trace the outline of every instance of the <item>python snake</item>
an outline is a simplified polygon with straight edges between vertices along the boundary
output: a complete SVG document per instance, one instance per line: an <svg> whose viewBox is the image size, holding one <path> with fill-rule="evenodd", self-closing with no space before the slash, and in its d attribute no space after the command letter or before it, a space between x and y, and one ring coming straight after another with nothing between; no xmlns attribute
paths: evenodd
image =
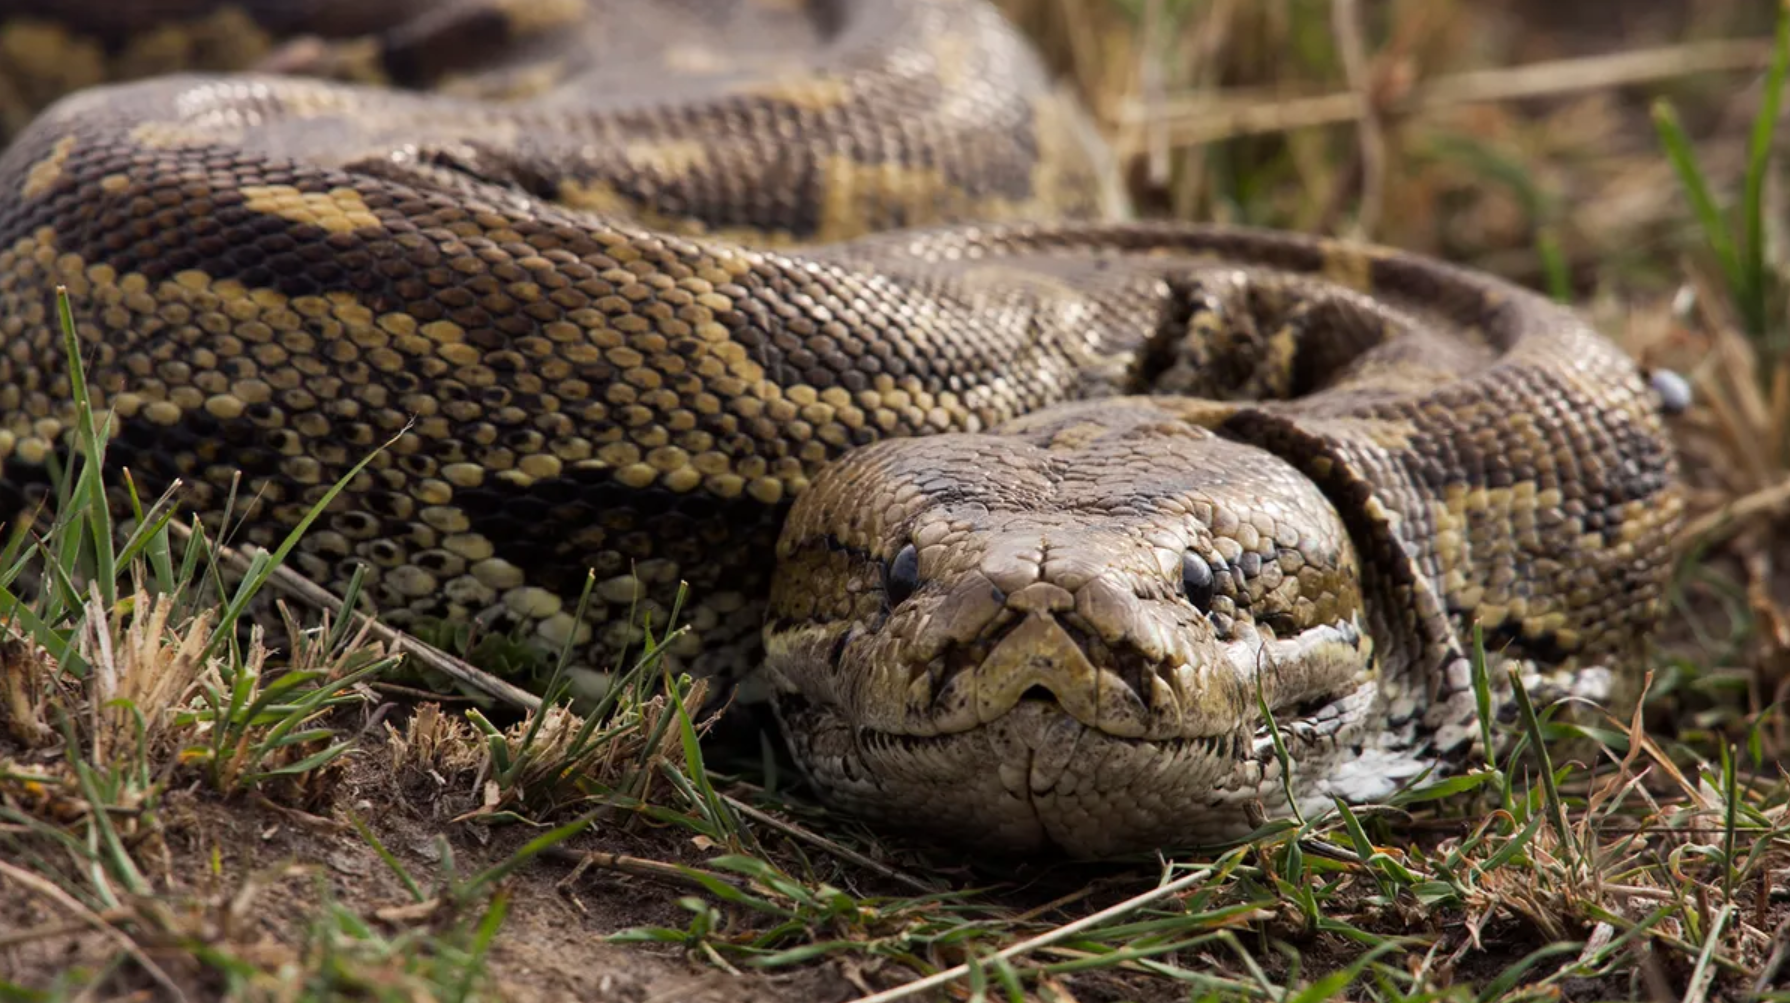
<svg viewBox="0 0 1790 1003"><path fill-rule="evenodd" d="M68 287L95 396L112 419L110 457L151 491L175 480L209 527L236 497L236 539L271 547L362 456L398 436L338 497L291 557L299 572L339 591L359 567L380 615L399 626L480 619L608 666L690 586L678 664L738 679L759 662L794 756L825 798L863 815L988 846L1094 855L1231 838L1267 816L1380 797L1423 769L1460 767L1480 735L1466 638L1483 625L1501 710L1511 667L1549 694L1619 695L1657 616L1681 499L1658 403L1636 366L1571 312L1503 281L1404 253L1286 233L1126 221L1104 148L1018 36L982 0L669 0L655 4L568 0L59 3L0 7L0 53L56 48L0 65L0 105L69 89L0 155L0 456L13 509L34 499L74 412L51 290ZM591 568L596 598L585 622L572 610ZM99 83L189 65L223 71Z"/></svg>

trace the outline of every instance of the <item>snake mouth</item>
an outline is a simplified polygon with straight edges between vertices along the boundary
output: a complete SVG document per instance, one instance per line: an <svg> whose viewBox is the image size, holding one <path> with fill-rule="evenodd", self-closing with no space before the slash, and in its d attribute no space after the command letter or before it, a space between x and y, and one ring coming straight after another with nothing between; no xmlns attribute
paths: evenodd
<svg viewBox="0 0 1790 1003"><path fill-rule="evenodd" d="M1312 626L1285 640L1252 630L1247 638L1220 640L1208 632L1182 631L1161 642L1139 643L1129 638L1105 639L1072 614L1060 617L1033 613L1009 620L974 640L949 643L924 663L910 664L903 675L854 672L842 644L835 652L834 677L870 680L847 705L860 708L856 724L874 731L919 737L956 734L987 726L1026 702L1050 704L1083 726L1116 739L1168 742L1213 740L1234 734L1255 720L1258 684L1273 705L1295 720L1334 695L1336 680L1356 677L1371 656L1363 650L1367 640L1353 620ZM904 689L874 684L895 675Z"/></svg>
<svg viewBox="0 0 1790 1003"><path fill-rule="evenodd" d="M1258 692L1267 698L1285 742L1308 763L1351 753L1352 736L1369 717L1373 689L1359 662L1366 640L1352 621L1311 626L1284 640L1262 630L1243 640L1188 633L1187 657L1152 658L1139 646L1103 641L1073 615L1032 614L995 624L972 639L941 647L926 662L866 667L854 651L873 650L877 636L858 628L847 636L809 633L798 647L812 660L802 680L832 679L842 688L803 685L785 676L774 701L797 762L827 802L887 824L1015 851L1053 849L1075 856L1108 856L1151 845L1209 845L1245 835L1283 796L1273 744L1256 707ZM1351 684L1335 685L1348 664Z"/></svg>
<svg viewBox="0 0 1790 1003"><path fill-rule="evenodd" d="M1217 843L1247 833L1260 813L1262 767L1247 733L1159 739L1127 738L1106 734L1071 717L1052 697L1029 693L992 724L955 734L915 735L850 726L834 709L810 704L798 694L780 694L775 704L799 764L828 803L884 824L1002 852L1045 851L1086 858L1108 857L1151 846Z"/></svg>
<svg viewBox="0 0 1790 1003"><path fill-rule="evenodd" d="M1188 734L1182 708L1187 692L1175 679L1176 670L1184 667L1121 644L1110 644L1072 619L1031 613L1008 625L994 638L952 645L912 674L910 709L927 711L930 725L941 733L955 733L990 723L1024 701L1052 703L1080 724L1120 738L1166 740L1206 736Z"/></svg>
<svg viewBox="0 0 1790 1003"><path fill-rule="evenodd" d="M1091 732L1106 740L1135 747L1155 750L1168 758L1177 759L1192 755L1238 763L1248 758L1253 745L1249 737L1241 732L1160 739L1122 737L1099 731L1073 719L1046 689L1039 688L1036 693L1028 693L1011 712L1024 717L1032 712L1061 721L1074 721L1075 728L1056 727L1057 737L1071 740L1059 748L1066 752L1071 751L1082 735ZM920 756L937 754L962 741L966 733L931 735L917 735L864 728L853 732L860 754L867 760L898 754ZM1053 790L1062 775L1062 763L1056 762L1053 769L1038 769L1038 781L1032 785L1034 794Z"/></svg>

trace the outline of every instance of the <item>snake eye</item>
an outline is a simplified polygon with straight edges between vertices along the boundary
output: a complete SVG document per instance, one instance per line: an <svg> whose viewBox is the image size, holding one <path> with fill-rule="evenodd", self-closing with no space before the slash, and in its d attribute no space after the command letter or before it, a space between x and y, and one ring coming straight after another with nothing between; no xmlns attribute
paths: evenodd
<svg viewBox="0 0 1790 1003"><path fill-rule="evenodd" d="M918 553L914 545L910 543L901 549L885 569L884 586L890 607L898 606L909 598L917 588L919 583Z"/></svg>
<svg viewBox="0 0 1790 1003"><path fill-rule="evenodd" d="M1183 557L1182 568L1182 583L1184 596L1200 611L1209 613L1214 596L1215 580L1211 567L1203 558L1191 552L1186 552Z"/></svg>

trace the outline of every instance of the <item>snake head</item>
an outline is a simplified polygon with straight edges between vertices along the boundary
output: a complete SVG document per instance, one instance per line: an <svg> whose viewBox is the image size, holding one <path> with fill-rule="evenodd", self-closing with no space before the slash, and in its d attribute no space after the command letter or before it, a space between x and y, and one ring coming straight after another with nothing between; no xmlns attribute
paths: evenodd
<svg viewBox="0 0 1790 1003"><path fill-rule="evenodd" d="M794 506L781 539L767 627L767 668L794 756L826 797L852 811L965 840L1023 849L1054 845L1079 856L1227 838L1248 830L1254 802L1275 803L1280 787L1257 697L1307 745L1347 754L1350 724L1363 717L1374 666L1355 551L1337 513L1312 483L1278 458L1165 415L1147 402L1104 401L1053 408L985 434L893 440L859 450L824 470Z"/></svg>

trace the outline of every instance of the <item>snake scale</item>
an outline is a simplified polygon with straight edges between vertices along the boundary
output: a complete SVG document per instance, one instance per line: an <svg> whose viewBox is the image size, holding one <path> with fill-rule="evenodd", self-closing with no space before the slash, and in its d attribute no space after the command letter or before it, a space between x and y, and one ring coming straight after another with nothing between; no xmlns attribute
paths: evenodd
<svg viewBox="0 0 1790 1003"><path fill-rule="evenodd" d="M51 291L68 287L95 395L112 419L110 457L151 491L180 478L186 502L215 527L239 470L236 539L273 546L355 461L397 436L330 506L291 558L298 572L339 591L359 567L379 613L397 626L476 619L608 665L690 585L677 663L735 679L758 667L796 760L826 799L862 815L991 847L1095 855L1227 839L1276 814L1382 797L1420 771L1466 763L1480 734L1466 638L1482 624L1503 711L1512 667L1545 695L1617 696L1656 620L1681 499L1659 405L1638 367L1568 310L1502 281L1408 254L1294 234L1126 220L1103 146L999 14L979 0L534 0L14 3L0 5L0 104L73 89L23 128L0 159L0 455L13 508L35 498L73 414ZM584 622L572 610L592 568L595 600Z"/></svg>

